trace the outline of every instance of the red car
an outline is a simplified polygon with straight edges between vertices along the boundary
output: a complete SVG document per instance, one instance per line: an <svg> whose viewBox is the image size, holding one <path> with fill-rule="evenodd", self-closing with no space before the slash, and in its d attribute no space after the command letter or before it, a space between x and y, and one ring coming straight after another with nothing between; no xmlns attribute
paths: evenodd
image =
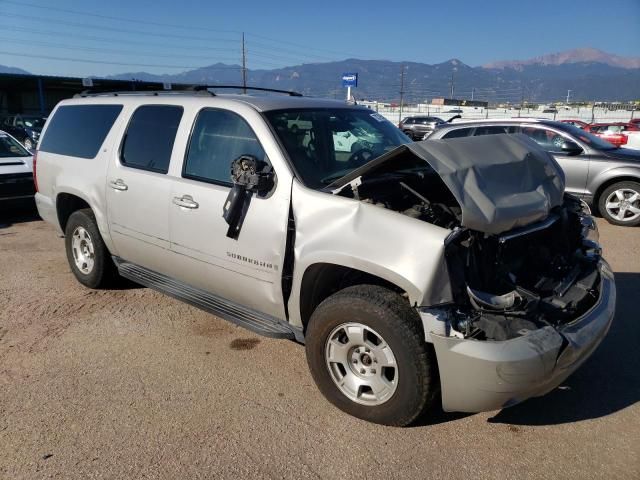
<svg viewBox="0 0 640 480"><path fill-rule="evenodd" d="M589 125L588 123L581 120L573 119L563 119L565 120L560 120L560 122L576 126L577 127L583 129Z"/></svg>
<svg viewBox="0 0 640 480"><path fill-rule="evenodd" d="M584 128L584 130L594 134L618 147L627 144L628 138L624 132L631 131L640 131L640 126L629 123L624 123L620 122L618 123L602 123L592 124Z"/></svg>

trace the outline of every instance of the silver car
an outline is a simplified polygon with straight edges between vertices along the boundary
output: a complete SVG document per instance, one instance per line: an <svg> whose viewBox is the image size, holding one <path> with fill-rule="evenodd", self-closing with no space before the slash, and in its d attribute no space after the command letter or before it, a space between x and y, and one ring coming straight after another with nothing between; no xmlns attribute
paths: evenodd
<svg viewBox="0 0 640 480"><path fill-rule="evenodd" d="M612 272L601 256L595 225L582 202L566 193L559 164L525 136L498 136L414 143L380 115L365 108L334 101L288 96L223 95L205 91L197 93L115 94L87 95L60 103L49 118L35 160L38 189L36 201L40 215L64 235L69 267L79 282L90 288L106 288L123 277L163 292L261 334L304 343L311 375L326 398L348 414L386 425L408 425L441 399L444 410L474 412L503 408L552 390L585 361L606 335L614 314L616 292ZM339 138L349 138L350 148L336 148Z"/></svg>
<svg viewBox="0 0 640 480"><path fill-rule="evenodd" d="M468 121L441 125L425 138L432 139L443 139L485 135L521 133L528 136L553 156L563 169L565 174L567 191L584 200L612 224L626 226L640 226L640 151L617 147L602 139L573 125L553 121L522 118L513 119Z"/></svg>

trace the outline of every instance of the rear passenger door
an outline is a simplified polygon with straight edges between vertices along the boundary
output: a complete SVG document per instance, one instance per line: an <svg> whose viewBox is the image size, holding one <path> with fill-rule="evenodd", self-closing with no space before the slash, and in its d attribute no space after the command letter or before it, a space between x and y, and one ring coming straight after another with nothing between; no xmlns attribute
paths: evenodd
<svg viewBox="0 0 640 480"><path fill-rule="evenodd" d="M183 107L176 105L143 105L137 107L131 116L123 135L120 147L111 160L108 171L106 191L109 227L117 255L129 261L166 274L169 266L165 260L170 247L168 210L170 201L171 181L167 176L177 130L183 114Z"/></svg>
<svg viewBox="0 0 640 480"><path fill-rule="evenodd" d="M227 238L228 226L222 215L224 205L231 188L231 162L242 155L250 155L269 163L264 149L256 134L245 118L230 110L215 108L204 108L197 113L189 141L180 175L175 177L172 185L169 217L171 225L171 249L182 266L173 276L187 283L227 299L279 318L285 319L282 290L282 267L284 258L290 201L290 183L276 180L274 188L266 196L254 195L251 199L238 239Z"/></svg>

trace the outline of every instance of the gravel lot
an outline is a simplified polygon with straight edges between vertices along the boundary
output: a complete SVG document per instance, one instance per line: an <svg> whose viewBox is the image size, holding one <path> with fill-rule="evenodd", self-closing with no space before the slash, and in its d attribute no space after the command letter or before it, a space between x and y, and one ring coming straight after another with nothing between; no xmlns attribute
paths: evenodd
<svg viewBox="0 0 640 480"><path fill-rule="evenodd" d="M133 288L111 291L90 291L76 282L67 266L62 239L28 209L11 216L0 206L0 259L0 479L68 478L487 478L640 478L640 328L638 302L640 295L640 229L625 229L598 222L606 254L617 276L618 313L610 334L590 360L559 389L508 410L472 415L435 413L414 428L400 429L371 425L343 414L322 398L307 371L303 348L293 342L263 338L149 289Z"/></svg>

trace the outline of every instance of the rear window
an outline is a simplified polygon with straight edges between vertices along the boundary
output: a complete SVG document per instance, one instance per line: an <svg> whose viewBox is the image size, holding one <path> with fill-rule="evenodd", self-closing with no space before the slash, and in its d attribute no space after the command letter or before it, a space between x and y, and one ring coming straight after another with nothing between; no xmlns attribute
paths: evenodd
<svg viewBox="0 0 640 480"><path fill-rule="evenodd" d="M121 150L121 163L126 166L161 173L167 173L177 130L183 113L183 108L179 106L163 105L147 105L140 107L133 113L124 138Z"/></svg>
<svg viewBox="0 0 640 480"><path fill-rule="evenodd" d="M123 105L71 105L69 106L62 106L57 109L47 128L45 136L40 143L39 150L51 153L89 159L95 158L112 126L122 110Z"/></svg>

